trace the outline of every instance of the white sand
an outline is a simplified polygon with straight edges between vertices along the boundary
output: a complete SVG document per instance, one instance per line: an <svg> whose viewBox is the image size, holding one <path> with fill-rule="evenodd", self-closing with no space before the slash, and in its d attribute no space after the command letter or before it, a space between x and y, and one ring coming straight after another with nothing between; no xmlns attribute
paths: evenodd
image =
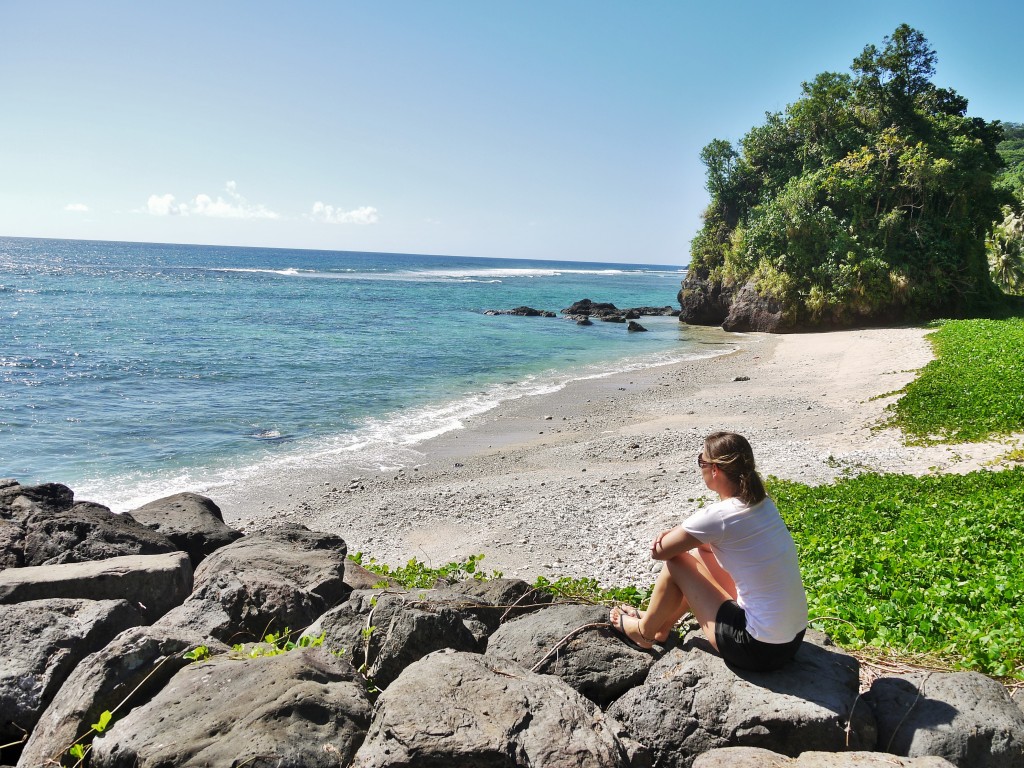
<svg viewBox="0 0 1024 768"><path fill-rule="evenodd" d="M739 350L723 357L671 365L571 384L557 393L511 401L460 429L417 446L409 467L400 471L352 477L351 469L319 470L265 478L218 500L228 522L249 532L286 519L344 536L351 552L361 551L394 566L415 557L435 566L482 552L485 567L531 580L538 575L593 576L603 584L648 584L652 577L647 545L657 532L677 524L707 494L694 461L706 433L722 429L738 431L751 440L761 473L809 483L829 482L845 473L867 471L912 473L972 471L1003 455L1011 441L956 446L906 447L896 430L880 428L893 392L906 385L933 356L923 329L897 328L779 336L755 334L738 337Z"/></svg>

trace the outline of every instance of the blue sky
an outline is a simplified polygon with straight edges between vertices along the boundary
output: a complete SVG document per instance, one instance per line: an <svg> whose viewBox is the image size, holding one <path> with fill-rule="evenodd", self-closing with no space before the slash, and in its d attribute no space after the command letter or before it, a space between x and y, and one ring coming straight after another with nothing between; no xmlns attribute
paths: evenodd
<svg viewBox="0 0 1024 768"><path fill-rule="evenodd" d="M0 0L0 235L123 240L670 264L684 264L707 199L699 150L713 138L736 139L799 96L800 83L825 70L845 71L864 45L881 41L903 21L922 31L938 54L936 82L970 99L969 115L1024 123L1024 86L1019 57L1024 11L1020 2L944 2L774 3L606 2L595 0L308 2L97 3Z"/></svg>

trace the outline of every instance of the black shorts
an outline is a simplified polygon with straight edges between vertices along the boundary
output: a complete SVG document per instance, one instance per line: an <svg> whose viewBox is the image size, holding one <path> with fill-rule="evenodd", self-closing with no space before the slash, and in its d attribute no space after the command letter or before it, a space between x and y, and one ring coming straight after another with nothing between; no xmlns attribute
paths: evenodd
<svg viewBox="0 0 1024 768"><path fill-rule="evenodd" d="M766 643L753 638L746 629L746 613L734 600L727 600L720 608L716 617L715 637L719 652L727 663L745 670L762 672L778 669L793 658L805 636L802 630L792 641L782 644Z"/></svg>

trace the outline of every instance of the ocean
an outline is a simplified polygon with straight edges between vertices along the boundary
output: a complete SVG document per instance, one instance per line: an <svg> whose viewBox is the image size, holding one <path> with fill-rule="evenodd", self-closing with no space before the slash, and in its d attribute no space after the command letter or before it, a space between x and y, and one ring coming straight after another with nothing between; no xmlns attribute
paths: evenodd
<svg viewBox="0 0 1024 768"><path fill-rule="evenodd" d="M566 319L486 315L485 310L526 306L557 312L584 298L630 307L674 305L684 270L676 266L596 263L163 244L0 238L0 475L28 483L59 482L73 487L77 498L95 500L120 511L178 491L210 492L282 466L347 464L368 470L395 469L416 461L416 445L508 400L554 391L573 380L716 354L732 349L729 337L681 326L674 317L643 317L648 333L628 333L622 324L597 322L584 328Z"/></svg>

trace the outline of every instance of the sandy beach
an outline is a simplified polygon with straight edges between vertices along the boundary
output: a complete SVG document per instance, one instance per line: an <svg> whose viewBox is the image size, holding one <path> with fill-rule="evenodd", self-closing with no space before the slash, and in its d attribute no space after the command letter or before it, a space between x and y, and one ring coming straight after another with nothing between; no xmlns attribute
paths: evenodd
<svg viewBox="0 0 1024 768"><path fill-rule="evenodd" d="M708 496L694 460L707 433L722 429L738 431L751 440L761 473L817 485L851 472L966 472L984 466L1006 450L1005 443L921 447L904 445L898 431L879 427L894 396L933 356L923 328L896 328L778 336L755 334L734 337L737 350L726 355L576 382L555 393L510 401L456 430L415 446L405 469L353 475L350 469L295 471L284 476L263 478L223 497L213 494L229 523L249 532L286 520L344 536L351 552L359 551L395 566L415 557L434 566L483 552L485 568L518 577L591 576L605 585L648 584L653 576L647 546L657 532L676 524Z"/></svg>

